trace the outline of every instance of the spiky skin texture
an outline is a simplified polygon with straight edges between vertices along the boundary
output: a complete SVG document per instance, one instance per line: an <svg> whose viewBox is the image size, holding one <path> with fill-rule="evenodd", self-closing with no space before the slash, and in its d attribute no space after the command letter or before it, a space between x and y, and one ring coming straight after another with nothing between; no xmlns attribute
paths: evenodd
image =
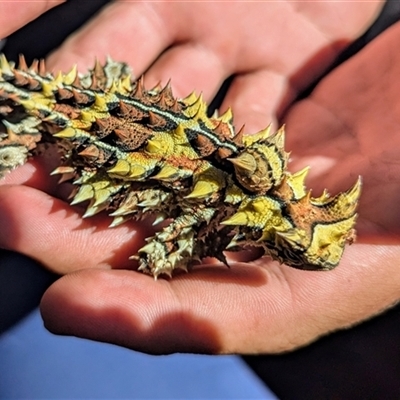
<svg viewBox="0 0 400 400"><path fill-rule="evenodd" d="M329 270L338 265L346 243L351 243L355 237L356 208L361 188L360 180L348 191L331 198L326 192L319 198L313 198L304 185L307 169L291 175L287 170L288 156L284 149L284 129L271 133L268 128L254 135L244 135L234 129L230 110L221 116L208 117L206 103L194 93L180 100L174 98L169 86L146 91L142 80L132 83L124 65L110 60L103 67L97 63L85 78L79 77L74 68L66 75L60 74L55 77L45 71L44 65L27 67L22 57L18 68L0 56L0 173L5 172L23 163L39 142L58 139L63 164L53 172L63 175L64 180L71 179L76 187L72 203L89 202L84 218L106 210L115 218L110 226L116 226L132 218L141 218L144 214L155 215L155 223L168 219L168 224L148 240L135 257L139 263L139 269L156 277L161 274L170 275L177 268L185 269L191 262L210 256L225 262L224 249L237 250L249 246L261 247L266 255L295 268L311 270Z"/></svg>

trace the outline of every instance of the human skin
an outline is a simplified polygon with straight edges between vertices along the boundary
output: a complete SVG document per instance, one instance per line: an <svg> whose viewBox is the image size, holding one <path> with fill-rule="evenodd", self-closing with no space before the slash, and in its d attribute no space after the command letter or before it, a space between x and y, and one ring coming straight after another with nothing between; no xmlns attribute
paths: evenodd
<svg viewBox="0 0 400 400"><path fill-rule="evenodd" d="M70 37L48 59L48 66L56 71L69 69L75 63L82 72L93 65L94 59L104 60L107 54L118 60L123 60L131 66L136 76L146 72L146 86L151 87L160 81L165 83L171 79L174 92L178 97L183 97L195 90L202 93L205 100L211 100L224 80L232 75L236 76L221 108L231 107L235 110L236 122L240 126L245 123L249 132L264 127L281 115L298 93L324 72L340 51L357 37L370 25L382 6L383 1L349 2L317 2L295 1L251 2L169 2L123 1L113 1L82 28ZM22 25L41 13L64 1L34 1L12 2L0 0L0 37L4 37L17 27Z"/></svg>
<svg viewBox="0 0 400 400"><path fill-rule="evenodd" d="M270 92L267 78L270 71L268 62L255 72L242 72L238 84L234 83L226 101L231 103L240 122L248 116L252 127L259 128L265 125L264 98L270 96L272 104L286 104L287 148L293 152L291 169L296 170L306 165L313 166L307 184L317 193L327 186L332 194L348 188L361 174L364 182L359 214L357 243L348 248L339 267L330 272L299 271L264 258L252 263L233 262L230 269L217 265L204 265L187 274L180 274L169 280L152 278L132 271L126 258L141 246L150 229L146 224L133 222L115 229L106 229L111 219L102 215L82 221L80 209L70 207L62 198L61 192L47 176L51 161L43 159L33 161L6 176L0 189L0 225L10 229L0 232L0 243L2 247L22 252L38 260L48 268L65 275L51 286L42 299L41 309L46 326L55 333L74 335L117 344L149 353L192 352L225 353L270 353L288 350L305 344L330 331L350 326L387 308L398 300L400 291L399 217L396 206L399 202L399 165L396 152L400 139L395 129L400 125L398 76L400 71L400 57L396 50L400 35L400 25L395 25L357 55L323 79L309 97L289 106L286 88ZM185 90L190 78L177 72L185 66L178 62L176 71L165 52L149 70L150 80L164 79L164 69L177 80L176 91ZM289 60L282 80L287 81L320 50L330 46L324 43L302 59ZM73 49L74 38L49 59L53 66L66 64ZM212 95L226 74L221 74L211 86L200 80L208 97ZM266 105L265 111L276 118L277 106ZM286 48L281 58L275 58L274 63L285 66ZM253 88L255 75L259 78L256 88L261 95L260 100ZM227 55L226 65L234 65L232 73L238 65ZM91 34L96 27L94 22L84 32ZM147 67L132 63L136 72ZM198 81L196 73L192 78L192 89ZM314 71L308 78L310 82L319 73ZM272 13L266 21L275 21ZM290 71L290 62L298 66ZM313 25L319 19L313 15ZM239 91L247 101L239 98Z"/></svg>

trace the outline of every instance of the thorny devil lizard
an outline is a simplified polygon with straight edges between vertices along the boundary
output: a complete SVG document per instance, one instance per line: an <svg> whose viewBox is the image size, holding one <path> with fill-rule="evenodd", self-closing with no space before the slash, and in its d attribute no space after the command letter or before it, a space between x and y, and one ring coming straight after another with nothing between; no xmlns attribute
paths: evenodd
<svg viewBox="0 0 400 400"><path fill-rule="evenodd" d="M316 199L305 189L304 182L308 169L292 174L287 170L288 156L284 149L284 129L273 132L268 128L252 135L243 135L243 130L235 132L230 109L224 115L208 117L206 103L193 93L184 99L174 99L169 85L145 91L142 79L132 82L126 65L109 60L103 65L98 64L84 76L77 74L76 67L66 74L53 75L46 71L44 63L36 61L29 68L22 56L17 67L2 54L0 60L0 174L23 164L39 143L57 141L63 164L52 173L62 175L64 180L72 180L75 187L71 204L89 202L83 217L89 217L106 209L113 218L112 227L147 214L155 216L154 225L166 219L162 228L138 252L139 269L156 277L162 274L170 275L176 269L186 269L187 265L206 257L214 257L226 263L224 249L237 250L246 247L261 247L265 254L282 263L304 270L330 270L339 264L346 243L351 243L355 237L354 225L361 184L360 179L349 191L331 197L326 191Z"/></svg>

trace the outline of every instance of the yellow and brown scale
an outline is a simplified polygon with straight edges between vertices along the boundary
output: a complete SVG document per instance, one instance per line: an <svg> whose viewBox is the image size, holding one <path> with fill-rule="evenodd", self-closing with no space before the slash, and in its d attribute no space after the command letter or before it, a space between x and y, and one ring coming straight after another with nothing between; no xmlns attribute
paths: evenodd
<svg viewBox="0 0 400 400"><path fill-rule="evenodd" d="M221 116L207 117L207 104L194 93L180 100L173 97L170 86L146 91L141 78L134 84L127 73L126 65L108 60L104 66L98 64L84 77L78 75L75 67L67 74L52 75L45 70L44 63L35 63L29 68L22 56L17 67L2 55L0 61L0 174L23 164L39 142L58 140L63 164L53 172L73 181L76 190L71 204L89 202L84 218L105 210L114 218L111 227L116 226L132 218L141 218L144 214L155 215L155 225L166 219L167 223L138 252L139 269L156 277L161 274L170 275L175 268L185 269L191 262L210 256L225 262L224 249L237 250L249 246L261 247L266 255L295 268L314 270L329 270L338 265L346 243L351 243L355 236L354 226L361 182L348 191L331 198L325 191L321 197L313 198L304 185L307 169L291 175L287 169L288 155L284 149L284 129L271 133L269 128L253 135L244 135L234 129L230 110Z"/></svg>

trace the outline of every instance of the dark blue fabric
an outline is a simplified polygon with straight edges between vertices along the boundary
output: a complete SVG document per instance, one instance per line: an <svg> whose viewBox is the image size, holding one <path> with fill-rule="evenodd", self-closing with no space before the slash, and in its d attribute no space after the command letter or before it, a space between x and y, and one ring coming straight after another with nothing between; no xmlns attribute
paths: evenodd
<svg viewBox="0 0 400 400"><path fill-rule="evenodd" d="M272 399L276 398L238 356L228 356L175 355L163 356L149 356L112 345L70 337L55 336L45 330L38 309L0 336L0 399L89 399L260 399Z"/></svg>

